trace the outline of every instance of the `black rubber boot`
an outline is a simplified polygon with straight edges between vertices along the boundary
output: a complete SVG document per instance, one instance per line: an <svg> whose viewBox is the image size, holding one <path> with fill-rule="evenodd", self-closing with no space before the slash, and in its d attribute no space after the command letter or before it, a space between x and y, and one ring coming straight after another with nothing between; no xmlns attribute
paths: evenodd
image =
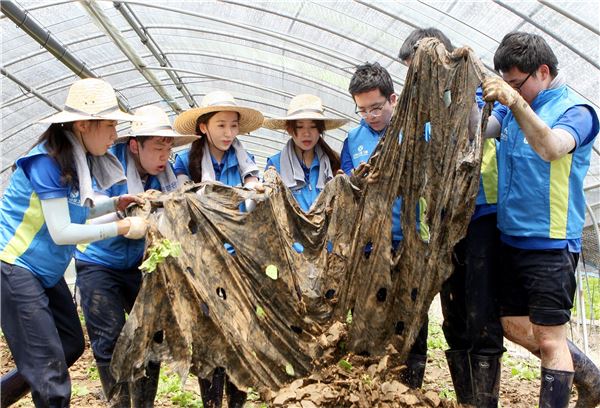
<svg viewBox="0 0 600 408"><path fill-rule="evenodd" d="M422 387L423 381L426 366L427 356L418 354L409 353L406 362L406 368L400 375L400 381L412 389L418 389Z"/></svg>
<svg viewBox="0 0 600 408"><path fill-rule="evenodd" d="M494 408L498 407L501 370L500 356L487 356L470 354L469 356L471 367L471 373L474 404L477 408Z"/></svg>
<svg viewBox="0 0 600 408"><path fill-rule="evenodd" d="M129 385L126 383L119 383L117 384L110 370L110 364L97 364L98 372L105 398L111 408L130 408L131 406L129 390Z"/></svg>
<svg viewBox="0 0 600 408"><path fill-rule="evenodd" d="M470 359L468 351L464 350L447 350L445 354L458 403L465 405L475 405L475 400L473 390Z"/></svg>
<svg viewBox="0 0 600 408"><path fill-rule="evenodd" d="M15 403L29 392L30 388L24 377L20 374L16 368L1 377L0 380L0 407L7 407Z"/></svg>
<svg viewBox="0 0 600 408"><path fill-rule="evenodd" d="M228 408L242 408L247 398L247 393L240 390L230 381L227 376L227 382L226 391L228 403Z"/></svg>
<svg viewBox="0 0 600 408"><path fill-rule="evenodd" d="M600 406L600 369L573 343L569 339L568 344L572 358L575 372L573 382L577 390L578 398L574 408L591 408Z"/></svg>
<svg viewBox="0 0 600 408"><path fill-rule="evenodd" d="M213 372L212 381L199 378L200 392L204 408L221 408L222 404L224 385L225 387L225 369L221 367L217 367Z"/></svg>
<svg viewBox="0 0 600 408"><path fill-rule="evenodd" d="M146 367L146 376L139 379L130 385L132 400L132 408L153 408L158 386L160 369L160 362L149 361Z"/></svg>
<svg viewBox="0 0 600 408"><path fill-rule="evenodd" d="M539 402L539 408L567 408L569 403L570 395L574 376L573 372L554 370L541 367L541 384Z"/></svg>

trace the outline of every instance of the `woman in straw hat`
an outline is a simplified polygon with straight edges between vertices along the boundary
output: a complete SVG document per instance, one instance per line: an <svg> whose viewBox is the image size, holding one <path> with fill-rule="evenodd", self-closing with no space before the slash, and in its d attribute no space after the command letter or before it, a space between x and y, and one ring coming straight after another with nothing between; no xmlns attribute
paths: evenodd
<svg viewBox="0 0 600 408"><path fill-rule="evenodd" d="M291 191L303 210L307 212L323 188L325 183L331 179L340 168L340 159L338 154L327 144L323 138L324 131L341 127L348 120L337 118L332 118L325 115L321 100L318 96L304 94L293 97L285 117L266 119L263 124L264 128L286 130L291 137L281 152L269 158L267 162L267 168L273 166L281 176L283 182Z"/></svg>
<svg viewBox="0 0 600 408"><path fill-rule="evenodd" d="M91 345L105 397L112 407L131 407L152 407L157 390L160 362L150 361L146 368L146 376L130 384L124 383L117 384L109 369L113 351L127 315L131 311L141 284L142 276L139 267L144 251L145 239L131 240L121 237L115 237L79 247L76 253L77 285L80 290L81 304ZM152 189L168 192L177 189L177 179L168 160L171 154L172 147L182 146L198 139L196 135L182 135L174 132L167 114L159 106L147 106L135 110L136 116L145 117L146 121L133 121L131 133L118 139L111 151L119 160L127 176L127 183L117 184L102 192L111 198L125 194L137 194ZM162 331L154 339L162 342Z"/></svg>
<svg viewBox="0 0 600 408"><path fill-rule="evenodd" d="M183 133L200 135L201 139L193 143L190 149L177 155L175 163L175 173L180 181L191 180L195 182L212 181L217 181L230 186L239 186L254 187L258 185L258 169L253 159L246 151L236 137L240 134L246 134L261 127L263 120L263 115L255 109L239 106L231 94L223 91L214 91L204 96L200 107L186 111L176 118L174 126L177 131Z"/></svg>
<svg viewBox="0 0 600 408"><path fill-rule="evenodd" d="M118 120L132 120L133 116L119 111L114 91L108 82L97 79L78 80L70 87L63 111L43 121L51 124L27 154L16 161L15 170L5 191L0 208L1 319L2 329L18 369L1 378L3 406L13 402L27 391L27 384L31 387L34 404L38 407L64 407L69 405L71 387L68 369L84 351L84 339L75 304L63 276L75 250L75 245L121 235L137 240L145 235L146 224L143 219L132 217L104 224L85 225L86 219L123 209L136 200L133 196L126 195L103 201L96 197L92 188L92 178L103 189L124 179L123 170L115 157L106 152L117 136L115 127Z"/></svg>
<svg viewBox="0 0 600 408"><path fill-rule="evenodd" d="M260 186L258 179L258 169L252 158L237 139L238 134L245 134L259 128L263 121L263 115L255 109L239 106L231 94L221 91L214 91L204 96L199 108L191 109L178 116L174 123L175 130L182 133L193 133L201 136L201 139L193 143L190 150L178 154L175 163L175 172L180 181L191 180L195 182L217 181L230 186L242 186L256 188ZM225 368L219 367L214 370L212 380L198 378L204 407L221 407L226 378ZM246 393L237 389L235 385L228 380L226 389L229 408L242 407L246 399Z"/></svg>

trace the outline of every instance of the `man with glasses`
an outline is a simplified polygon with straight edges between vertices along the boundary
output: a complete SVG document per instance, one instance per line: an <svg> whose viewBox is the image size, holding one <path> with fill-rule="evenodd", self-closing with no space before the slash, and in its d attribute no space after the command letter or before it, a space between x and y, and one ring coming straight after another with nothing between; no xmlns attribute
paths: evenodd
<svg viewBox="0 0 600 408"><path fill-rule="evenodd" d="M500 137L498 156L498 226L501 232L503 267L501 289L501 318L505 336L541 358L541 383L539 407L567 407L573 382L579 391L576 407L592 407L600 405L600 373L597 367L566 338L566 324L569 320L576 286L575 271L581 249L581 238L585 217L585 199L583 181L590 163L591 150L599 128L598 118L593 108L566 86L564 78L558 72L556 56L543 38L538 35L515 31L504 36L494 56L494 65L503 77L487 77L483 84L483 96L486 101L498 101L510 109L501 120L491 118L485 136Z"/></svg>
<svg viewBox="0 0 600 408"><path fill-rule="evenodd" d="M362 119L358 127L351 130L344 142L341 154L341 169L348 175L361 164L368 161L391 121L394 108L397 102L397 96L394 92L393 83L388 71L377 63L365 63L357 68L350 82L349 91L356 105L356 112ZM427 349L428 321L426 320L422 327L406 361L407 368L401 378L410 388L421 388L425 370ZM396 249L403 238L401 223L401 197L395 200L392 209L392 250ZM427 240L426 228L417 225L421 238ZM429 139L427 130L424 138ZM364 250L369 251L369 247Z"/></svg>

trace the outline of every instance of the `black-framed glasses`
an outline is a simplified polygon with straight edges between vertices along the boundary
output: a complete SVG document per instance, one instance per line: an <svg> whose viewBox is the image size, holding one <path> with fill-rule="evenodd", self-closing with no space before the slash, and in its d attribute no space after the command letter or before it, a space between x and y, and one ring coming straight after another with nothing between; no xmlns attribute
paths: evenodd
<svg viewBox="0 0 600 408"><path fill-rule="evenodd" d="M528 75L527 76L518 86L514 86L514 90L515 89L520 93L521 93L521 89L527 81L531 76L533 73L533 72Z"/></svg>
<svg viewBox="0 0 600 408"><path fill-rule="evenodd" d="M357 106L355 109L355 113L362 117L362 118L366 119L370 116L374 118L381 116L383 109L388 101L386 98L386 101L385 101L378 106L375 107L367 111L365 110L358 110Z"/></svg>

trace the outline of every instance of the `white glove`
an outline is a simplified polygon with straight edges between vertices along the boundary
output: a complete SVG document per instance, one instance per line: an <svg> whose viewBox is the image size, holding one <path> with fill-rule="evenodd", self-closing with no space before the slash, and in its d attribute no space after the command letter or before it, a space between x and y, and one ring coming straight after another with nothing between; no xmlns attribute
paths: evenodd
<svg viewBox="0 0 600 408"><path fill-rule="evenodd" d="M147 220L141 217L133 216L131 217L127 217L124 219L129 220L130 224L129 231L124 236L125 238L132 239L140 239L145 237L148 227Z"/></svg>

